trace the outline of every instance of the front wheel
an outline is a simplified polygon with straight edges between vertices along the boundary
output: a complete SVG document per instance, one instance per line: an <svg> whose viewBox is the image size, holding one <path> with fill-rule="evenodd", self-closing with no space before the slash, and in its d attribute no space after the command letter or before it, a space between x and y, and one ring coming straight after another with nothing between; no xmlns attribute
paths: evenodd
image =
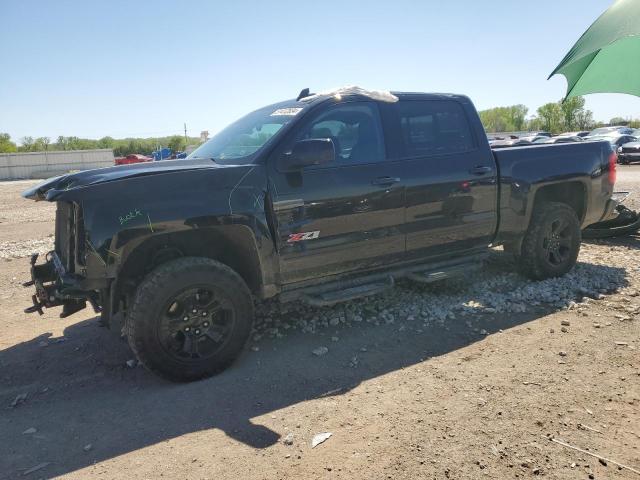
<svg viewBox="0 0 640 480"><path fill-rule="evenodd" d="M523 240L520 254L518 260L521 271L530 278L537 280L561 276L567 273L576 263L580 248L581 238L580 223L574 210L566 204L557 202L547 202L536 207L532 216L529 227Z"/></svg>
<svg viewBox="0 0 640 480"><path fill-rule="evenodd" d="M127 320L127 337L130 346L142 364L150 370L171 381L191 381L210 376L224 369L239 355L250 333L253 316L253 304L250 291L240 276L227 266L211 259L194 257L184 257L161 265L149 274L138 287Z"/></svg>

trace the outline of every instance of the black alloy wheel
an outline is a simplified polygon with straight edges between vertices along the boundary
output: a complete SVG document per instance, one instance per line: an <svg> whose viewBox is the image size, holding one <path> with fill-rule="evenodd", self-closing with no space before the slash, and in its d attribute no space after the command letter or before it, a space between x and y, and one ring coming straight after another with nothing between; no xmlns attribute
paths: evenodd
<svg viewBox="0 0 640 480"><path fill-rule="evenodd" d="M532 279L537 280L561 276L567 273L576 263L580 248L581 240L580 222L574 209L565 203L555 202L545 202L535 206L528 228L522 241L519 254L516 259L523 274Z"/></svg>
<svg viewBox="0 0 640 480"><path fill-rule="evenodd" d="M567 261L571 254L572 242L572 228L566 218L558 218L550 224L543 239L543 247L547 254L547 260L549 264L555 267Z"/></svg>
<svg viewBox="0 0 640 480"><path fill-rule="evenodd" d="M193 257L183 257L160 265L144 278L136 290L132 304L127 312L126 329L129 345L144 366L163 377L173 381L191 381L214 375L229 366L241 352L250 334L253 318L253 298L246 284L237 272L225 265L209 258Z"/></svg>
<svg viewBox="0 0 640 480"><path fill-rule="evenodd" d="M235 313L231 301L211 287L205 286L200 286L184 290L166 302L158 327L159 340L166 351L176 359L185 361L207 359L213 357L225 344L229 339L235 323Z"/></svg>

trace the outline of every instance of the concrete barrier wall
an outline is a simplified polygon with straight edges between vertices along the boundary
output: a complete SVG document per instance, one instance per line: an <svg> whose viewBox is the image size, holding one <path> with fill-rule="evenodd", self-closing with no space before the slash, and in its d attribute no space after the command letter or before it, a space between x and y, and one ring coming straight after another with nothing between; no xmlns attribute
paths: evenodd
<svg viewBox="0 0 640 480"><path fill-rule="evenodd" d="M73 170L85 170L106 167L114 165L113 149L97 149L95 150L58 151L19 153L0 153L0 180L23 179L35 178L42 179L66 173Z"/></svg>

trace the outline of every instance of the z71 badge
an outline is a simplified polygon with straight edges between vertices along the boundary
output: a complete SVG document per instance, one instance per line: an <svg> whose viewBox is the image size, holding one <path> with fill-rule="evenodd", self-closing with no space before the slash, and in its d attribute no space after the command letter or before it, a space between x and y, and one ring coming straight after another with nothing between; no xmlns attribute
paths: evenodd
<svg viewBox="0 0 640 480"><path fill-rule="evenodd" d="M320 231L313 231L311 232L306 232L290 234L287 243L292 243L307 240L311 240L319 238Z"/></svg>

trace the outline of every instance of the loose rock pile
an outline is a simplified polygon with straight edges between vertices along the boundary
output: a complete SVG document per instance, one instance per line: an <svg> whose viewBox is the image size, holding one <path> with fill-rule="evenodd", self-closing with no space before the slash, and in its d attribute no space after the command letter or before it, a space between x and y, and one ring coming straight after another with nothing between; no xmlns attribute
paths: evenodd
<svg viewBox="0 0 640 480"><path fill-rule="evenodd" d="M364 322L375 324L413 323L418 326L444 325L445 321L460 318L470 318L475 314L518 313L542 306L557 309L584 309L592 300L603 300L607 294L615 292L636 295L640 270L640 262L634 249L618 245L613 247L604 242L583 245L578 263L573 271L563 277L536 282L529 280L517 273L513 258L498 249L492 251L485 268L462 278L424 286L406 281L399 282L395 289L383 294L324 308L316 308L297 303L280 304L276 299L258 305L253 340L257 341L264 336L280 338L288 331L296 329L310 333L340 325L352 325ZM627 310L623 301L612 306L628 315L635 313Z"/></svg>

